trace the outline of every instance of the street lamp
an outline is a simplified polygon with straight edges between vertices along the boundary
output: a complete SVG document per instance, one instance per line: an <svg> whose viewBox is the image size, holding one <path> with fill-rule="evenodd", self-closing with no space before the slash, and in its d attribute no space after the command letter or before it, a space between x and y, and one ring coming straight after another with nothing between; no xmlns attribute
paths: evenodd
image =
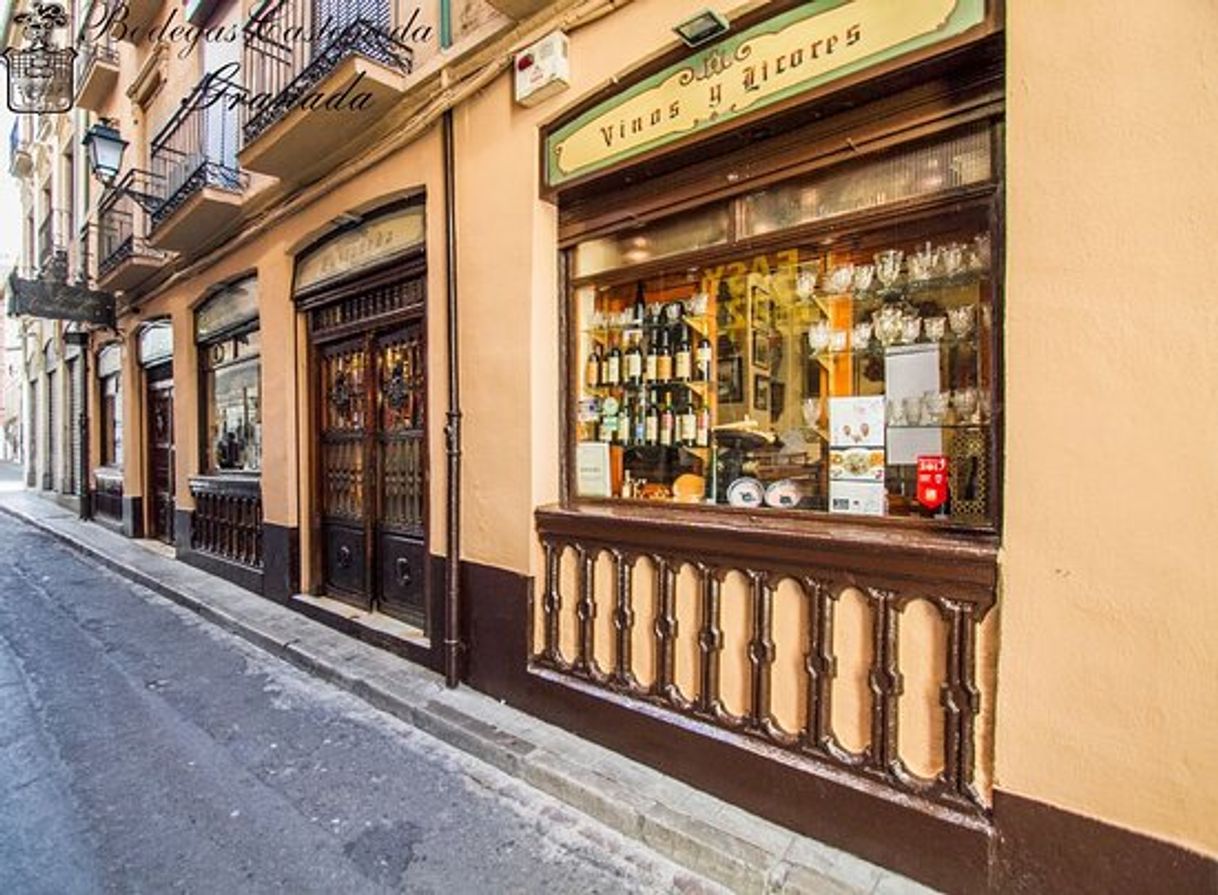
<svg viewBox="0 0 1218 895"><path fill-rule="evenodd" d="M104 118L92 126L85 135L82 142L87 152L92 174L108 186L112 187L121 167L122 158L129 141L124 140L112 121Z"/></svg>
<svg viewBox="0 0 1218 895"><path fill-rule="evenodd" d="M122 158L129 143L122 137L112 119L102 119L89 128L82 141L88 155L90 170L106 187L130 197L148 212L153 212L163 205L161 197L131 187L132 177L116 183L117 176L122 166Z"/></svg>

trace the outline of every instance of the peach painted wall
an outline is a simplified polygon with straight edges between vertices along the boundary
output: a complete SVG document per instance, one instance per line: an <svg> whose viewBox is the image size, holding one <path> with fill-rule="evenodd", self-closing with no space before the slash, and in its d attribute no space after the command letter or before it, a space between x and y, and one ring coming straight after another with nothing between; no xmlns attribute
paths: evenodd
<svg viewBox="0 0 1218 895"><path fill-rule="evenodd" d="M1218 222L1218 3L1190 0L1166 2L1008 2L1008 239L1006 523L996 759L999 787L1211 853L1218 853L1218 598L1218 461L1218 306L1213 299L1213 261Z"/></svg>

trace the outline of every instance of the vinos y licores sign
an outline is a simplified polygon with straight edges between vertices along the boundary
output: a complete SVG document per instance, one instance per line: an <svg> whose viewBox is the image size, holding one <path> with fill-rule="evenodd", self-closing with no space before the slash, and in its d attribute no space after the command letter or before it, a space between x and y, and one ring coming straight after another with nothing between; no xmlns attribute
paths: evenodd
<svg viewBox="0 0 1218 895"><path fill-rule="evenodd" d="M984 22L987 0L816 0L732 35L589 109L549 133L545 142L545 169L548 186L558 186L729 121L903 55L953 38Z"/></svg>

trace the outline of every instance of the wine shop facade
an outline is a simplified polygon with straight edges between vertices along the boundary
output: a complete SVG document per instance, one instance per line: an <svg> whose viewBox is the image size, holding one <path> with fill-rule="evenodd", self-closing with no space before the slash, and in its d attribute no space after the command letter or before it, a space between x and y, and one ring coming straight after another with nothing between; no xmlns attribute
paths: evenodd
<svg viewBox="0 0 1218 895"><path fill-rule="evenodd" d="M1184 410L1202 396L1146 343L1199 347L1205 312L1178 303L1173 321L1140 310L1153 283L1193 277L1200 239L1128 185L1164 166L1161 144L1126 131L1153 103L1117 64L1077 58L1060 35L1085 32L1115 45L1152 28L1154 112L1172 117L1183 150L1198 151L1218 113L1183 67L1207 45L1204 13L1090 2L1014 9L998 0L711 3L674 0L465 2L351 5L322 52L269 52L251 28L240 51L245 88L282 102L219 110L181 102L232 61L232 47L181 56L153 43L116 40L117 85L87 88L42 160L57 159L103 118L131 144L113 185L89 188L83 153L50 175L26 172L27 232L66 209L69 258L93 292L114 295L115 327L74 325L73 349L47 324L24 347L31 485L75 486L99 522L173 545L179 558L671 774L747 809L947 891L1203 890L1215 874L1213 726L1200 659L1214 648L1201 522L1186 484L1164 473L1173 511L1134 488L1109 497L1129 471L1105 444L1155 453L1152 437L1093 397L1120 372L1124 405ZM520 53L557 31L565 34L566 82L535 104L516 102L515 84L532 76ZM334 5L233 3L196 6L202 25L284 14L302 27ZM306 83L327 96L358 82L375 110L310 108L290 91ZM66 473L73 400L87 405L87 477ZM1157 247L1137 290L1128 274L1129 226ZM1113 297L1138 314L1136 332L1113 317ZM725 29L692 47L675 30ZM1173 530L1165 556L1142 546Z"/></svg>

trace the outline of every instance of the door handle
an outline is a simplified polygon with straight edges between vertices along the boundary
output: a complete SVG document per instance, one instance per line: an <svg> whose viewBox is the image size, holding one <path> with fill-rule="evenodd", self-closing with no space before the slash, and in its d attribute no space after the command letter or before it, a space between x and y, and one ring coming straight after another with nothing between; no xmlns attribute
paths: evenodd
<svg viewBox="0 0 1218 895"><path fill-rule="evenodd" d="M410 564L408 559L404 557L399 557L396 561L395 568L398 582L400 586L407 587L411 584L413 579Z"/></svg>
<svg viewBox="0 0 1218 895"><path fill-rule="evenodd" d="M349 547L344 545L340 547L337 553L337 564L340 569L346 569L350 567L352 558L352 553Z"/></svg>

